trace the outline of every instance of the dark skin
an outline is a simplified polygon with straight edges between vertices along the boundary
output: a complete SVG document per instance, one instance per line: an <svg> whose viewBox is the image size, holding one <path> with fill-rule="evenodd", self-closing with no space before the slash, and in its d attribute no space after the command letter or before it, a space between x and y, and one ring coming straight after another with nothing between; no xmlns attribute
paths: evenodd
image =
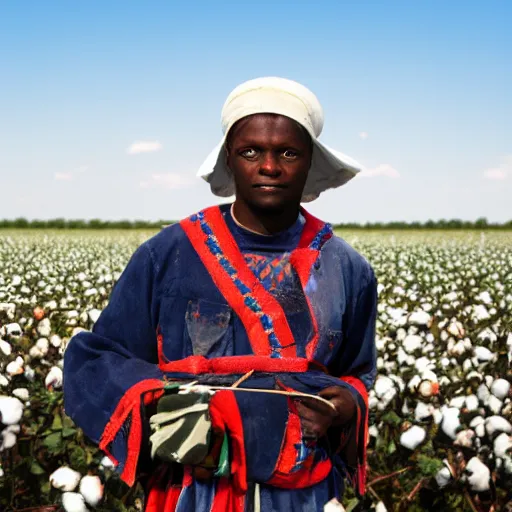
<svg viewBox="0 0 512 512"><path fill-rule="evenodd" d="M256 114L242 119L235 124L229 132L226 148L228 166L233 174L236 191L236 198L234 204L234 216L244 227L261 234L267 235L280 232L292 226L299 214L300 204L312 159L312 141L306 130L295 121L287 117L273 114ZM351 420L355 413L355 402L351 392L342 387L332 386L321 391L318 395L328 400L334 405L335 410L315 400L302 400L296 404L300 416L304 433L312 437L323 437L331 426L340 426Z"/></svg>

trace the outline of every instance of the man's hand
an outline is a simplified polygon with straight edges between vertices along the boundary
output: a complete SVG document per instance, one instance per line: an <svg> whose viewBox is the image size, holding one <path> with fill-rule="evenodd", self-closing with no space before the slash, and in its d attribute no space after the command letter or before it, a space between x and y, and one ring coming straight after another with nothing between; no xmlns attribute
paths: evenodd
<svg viewBox="0 0 512 512"><path fill-rule="evenodd" d="M331 386L321 391L318 396L330 401L335 407L336 411L317 400L312 399L310 400L302 398L296 402L297 409L300 417L303 431L305 437L318 438L324 436L331 426L340 426L351 420L355 413L356 404L352 393L348 390L339 386Z"/></svg>

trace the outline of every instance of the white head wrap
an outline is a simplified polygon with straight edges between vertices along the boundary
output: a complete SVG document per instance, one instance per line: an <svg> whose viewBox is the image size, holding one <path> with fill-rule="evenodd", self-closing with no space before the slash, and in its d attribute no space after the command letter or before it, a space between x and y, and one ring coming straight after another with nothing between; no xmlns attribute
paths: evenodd
<svg viewBox="0 0 512 512"><path fill-rule="evenodd" d="M294 81L275 77L266 77L248 81L236 87L229 95L222 109L221 122L224 136L207 158L200 168L197 175L209 182L213 193L221 197L229 197L235 194L235 187L231 172L227 166L225 149L224 148L228 132L237 121L247 116L255 114L270 113L286 116L301 124L309 133L313 141L312 161L302 198L303 202L313 201L325 190L341 186L352 178L361 170L361 166L353 159L324 145L317 139L322 130L324 121L323 110L317 98L309 89Z"/></svg>

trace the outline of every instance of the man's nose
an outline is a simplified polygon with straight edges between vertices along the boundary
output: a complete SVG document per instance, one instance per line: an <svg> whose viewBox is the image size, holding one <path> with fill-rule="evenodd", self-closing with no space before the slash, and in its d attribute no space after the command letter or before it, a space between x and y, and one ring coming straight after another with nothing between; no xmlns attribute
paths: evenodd
<svg viewBox="0 0 512 512"><path fill-rule="evenodd" d="M277 159L275 155L271 152L265 152L262 157L260 168L260 172L266 175L275 176L279 175L281 173Z"/></svg>

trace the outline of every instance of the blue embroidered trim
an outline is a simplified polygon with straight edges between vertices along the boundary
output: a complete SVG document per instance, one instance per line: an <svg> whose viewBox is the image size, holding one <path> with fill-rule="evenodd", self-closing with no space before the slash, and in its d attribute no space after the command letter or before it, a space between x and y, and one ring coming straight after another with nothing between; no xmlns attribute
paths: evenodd
<svg viewBox="0 0 512 512"><path fill-rule="evenodd" d="M255 297L251 295L251 290L239 278L236 270L228 259L224 256L213 231L204 218L204 212L200 212L191 216L190 219L193 223L199 221L201 229L206 236L206 244L211 253L216 257L222 267L232 279L234 284L242 295L246 306L258 316L265 332L267 334L271 349L271 358L279 358L282 347L275 333L272 320L268 315L264 314L262 309Z"/></svg>
<svg viewBox="0 0 512 512"><path fill-rule="evenodd" d="M243 297L245 305L258 316L265 332L267 334L271 349L271 358L280 358L280 351L283 347L275 333L272 318L263 313L262 309L256 298L251 295L251 290L239 278L236 270L228 259L224 255L216 237L213 231L204 218L204 212L202 211L189 217L192 222L199 222L202 230L206 237L206 244L211 253L216 257L222 267L231 278L233 282ZM319 231L311 243L310 248L314 250L319 250L325 242L332 229L330 224L325 224L323 228Z"/></svg>
<svg viewBox="0 0 512 512"><path fill-rule="evenodd" d="M311 243L310 248L314 250L320 250L323 245L327 239L327 238L332 232L332 227L330 224L326 223L323 227L317 234Z"/></svg>

